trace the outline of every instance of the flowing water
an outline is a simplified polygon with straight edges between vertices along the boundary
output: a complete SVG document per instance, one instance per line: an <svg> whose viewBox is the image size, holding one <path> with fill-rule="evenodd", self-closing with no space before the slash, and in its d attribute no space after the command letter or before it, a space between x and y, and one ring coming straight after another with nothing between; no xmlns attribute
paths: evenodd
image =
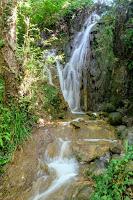
<svg viewBox="0 0 133 200"><path fill-rule="evenodd" d="M65 188L72 185L78 176L80 178L80 165L86 163L93 161L98 157L104 156L108 152L110 147L117 143L114 130L113 130L107 125L100 121L95 121L91 122L87 120L80 118L73 119L75 120L60 123L57 127L53 127L45 130L41 137L41 145L46 142L46 139L42 139L44 135L48 135L49 144L51 144L50 137L47 133L47 131L51 130L51 135L53 134L54 142L51 149L47 147L46 146L44 158L40 161L43 169L45 165L45 170L37 169L38 176L34 183L31 176L30 178L31 180L30 184L30 191L26 190L26 196L28 193L28 198L27 196L21 199L38 200L63 200L67 198L64 198L57 193L62 191L61 195L64 195ZM69 62L63 67L60 63L58 59L56 59L56 63L62 92L65 99L67 101L72 113L82 114L81 101L81 89L82 83L86 89L87 85L87 81L85 75L87 71L86 66L86 61L89 61L90 43L90 35L91 31L94 26L100 18L94 11L89 17L84 24L82 29L76 36L73 42L73 50ZM29 158L31 158L31 148L29 151L29 157L24 158L28 160L22 162L22 159L17 157L18 165L15 171L13 166L9 172L12 178L14 171L15 173L16 183L20 183L15 187L21 188L23 183L25 187L26 178L30 173L30 169L32 175L32 168L30 164L28 169L26 164L29 162ZM47 64L47 71L49 79L49 84L53 85L52 74ZM50 50L44 57L48 59L51 57L55 57L55 50ZM81 123L79 129L75 129L74 125L72 124L76 122ZM77 162L76 155L81 156L82 162ZM37 159L34 154L32 159L34 160L29 164L35 163ZM19 179L17 179L16 175L17 169ZM17 195L18 190L17 188L17 193L13 192L13 195ZM36 153L38 148L35 148L34 153ZM83 185L81 180L79 185ZM14 198L9 196L9 200ZM27 156L27 147L25 155ZM52 148L53 153L50 152ZM43 172L47 170L47 173ZM86 180L82 180L84 181L86 184ZM13 187L8 188L11 189L11 191ZM65 195L69 197L69 194ZM36 166L32 167L36 168ZM31 184L33 187L32 189Z"/></svg>
<svg viewBox="0 0 133 200"><path fill-rule="evenodd" d="M63 67L60 63L58 59L56 59L56 64L58 72L60 83L61 89L65 100L67 101L72 113L83 113L81 107L81 95L82 79L83 81L84 87L87 87L87 81L84 76L86 72L86 61L88 58L89 53L90 49L90 34L92 27L96 24L100 17L94 12L88 18L83 26L83 28L76 36L74 40L73 45L74 48L70 59L68 63ZM46 150L45 157L45 163L46 163L51 174L54 172L54 177L49 187L44 191L40 193L37 193L34 198L31 199L34 200L41 200L50 199L50 197L49 196L62 187L62 186L67 184L73 180L78 174L78 165L75 159L73 158L69 155L65 156L65 154L70 145L71 141L59 139L58 145L59 149L58 156L57 156L53 158L48 156L47 152ZM55 52L56 51L52 50L44 57L48 58L54 56L55 56ZM50 74L49 77L49 83L53 85L52 79ZM45 177L45 178L47 182L47 177ZM49 74L49 70L47 70Z"/></svg>
<svg viewBox="0 0 133 200"><path fill-rule="evenodd" d="M75 200L80 199L89 199L88 197L91 193L90 189L94 186L85 175L85 170L91 169L93 173L98 173L105 169L104 167L106 163L110 158L110 154L109 153L110 149L119 145L119 141L117 141L115 134L115 130L102 120L89 120L87 115L80 116L72 115L73 116L65 121L55 121L53 124L49 125L49 123L44 127L36 129L30 140L25 142L22 150L19 149L15 154L14 158L7 170L5 178L3 181L2 187L0 187L0 200L62 200L71 199ZM79 129L75 128L75 124L79 126ZM86 195L86 198L83 196Z"/></svg>
<svg viewBox="0 0 133 200"><path fill-rule="evenodd" d="M49 62L51 58L55 56L55 51L53 50L46 51L45 49L43 57L45 62L45 65L43 71L44 69L43 76L45 74L45 70L48 78L48 81L50 85L54 86L53 79L52 78L52 74Z"/></svg>
<svg viewBox="0 0 133 200"><path fill-rule="evenodd" d="M90 43L90 34L91 30L100 18L94 11L88 18L83 26L83 28L76 36L73 43L73 49L71 57L68 63L63 68L57 60L57 66L60 82L62 93L70 108L72 113L80 113L80 115L82 111L81 106L81 91L82 83L84 88L87 88L87 82L86 75L87 71L86 66L86 61L89 61Z"/></svg>
<svg viewBox="0 0 133 200"><path fill-rule="evenodd" d="M78 172L78 165L77 161L73 158L72 157L68 158L66 155L67 150L69 150L69 147L70 141L59 138L58 141L58 154L55 158L49 157L47 150L45 154L45 161L51 174L51 176L54 175L53 172L55 173L55 178L50 185L47 190L41 193L36 195L32 200L41 200L50 199L48 195L52 194L62 187L63 185L67 184L71 181L77 176ZM46 180L47 182L47 179Z"/></svg>

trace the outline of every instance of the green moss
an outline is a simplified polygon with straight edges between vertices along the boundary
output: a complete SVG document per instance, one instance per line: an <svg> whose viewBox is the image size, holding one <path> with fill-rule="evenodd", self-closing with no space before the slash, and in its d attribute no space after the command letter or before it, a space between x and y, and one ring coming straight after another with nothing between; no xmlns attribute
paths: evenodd
<svg viewBox="0 0 133 200"><path fill-rule="evenodd" d="M62 112L64 111L61 109L62 105L62 101L60 92L58 91L60 90L55 87L47 84L46 83L43 87L44 103L44 108L46 112L50 114L54 117L55 117Z"/></svg>
<svg viewBox="0 0 133 200"><path fill-rule="evenodd" d="M3 39L0 39L0 48L4 47L4 43L5 44Z"/></svg>
<svg viewBox="0 0 133 200"><path fill-rule="evenodd" d="M122 115L118 112L113 112L109 114L109 121L111 125L118 125L122 124Z"/></svg>

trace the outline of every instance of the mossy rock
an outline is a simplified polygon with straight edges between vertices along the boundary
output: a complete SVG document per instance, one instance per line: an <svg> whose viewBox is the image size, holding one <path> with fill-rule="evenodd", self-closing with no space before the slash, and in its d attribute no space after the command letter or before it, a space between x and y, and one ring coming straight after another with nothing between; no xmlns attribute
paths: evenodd
<svg viewBox="0 0 133 200"><path fill-rule="evenodd" d="M90 120L96 120L98 117L98 115L94 113L90 112L87 112L86 115L88 115Z"/></svg>
<svg viewBox="0 0 133 200"><path fill-rule="evenodd" d="M119 127L118 125L116 132L119 139L125 139L127 137L128 133L127 127L124 125L120 125Z"/></svg>
<svg viewBox="0 0 133 200"><path fill-rule="evenodd" d="M76 121L73 121L69 124L71 125L76 129L80 129L81 128L81 124L80 123Z"/></svg>
<svg viewBox="0 0 133 200"><path fill-rule="evenodd" d="M122 124L122 115L118 112L113 112L109 114L109 123L112 125L118 125Z"/></svg>
<svg viewBox="0 0 133 200"><path fill-rule="evenodd" d="M102 105L102 111L109 113L114 112L116 110L115 106L111 103L106 103Z"/></svg>

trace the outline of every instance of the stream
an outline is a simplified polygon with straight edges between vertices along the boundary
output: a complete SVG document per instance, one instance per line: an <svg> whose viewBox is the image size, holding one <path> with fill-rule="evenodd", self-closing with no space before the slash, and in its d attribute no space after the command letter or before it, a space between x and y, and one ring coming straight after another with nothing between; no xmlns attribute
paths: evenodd
<svg viewBox="0 0 133 200"><path fill-rule="evenodd" d="M0 190L0 200L88 200L93 190L93 180L87 176L93 174L97 175L102 173L106 168L107 164L114 154L116 157L118 148L121 148L121 142L117 140L114 128L104 121L100 119L91 120L84 112L81 105L81 87L83 87L85 91L87 87L86 72L87 74L86 61L89 61L90 51L90 34L91 30L100 18L94 11L84 23L82 30L78 33L76 35L73 42L73 48L70 60L63 67L60 63L57 58L56 63L61 88L64 98L68 104L72 114L69 119L46 123L46 125L35 129L32 138L25 142L22 148L18 149L15 154L13 160L7 169L6 174L3 180L3 184ZM46 70L49 75L49 84L53 85L51 73L49 69ZM54 50L47 56L55 56Z"/></svg>
<svg viewBox="0 0 133 200"><path fill-rule="evenodd" d="M62 186L67 184L68 185L78 174L78 165L77 161L69 155L67 155L67 151L69 151L69 149L70 141L66 140L66 141L59 138L57 142L56 141L57 145L58 152L56 156L54 157L53 158L48 155L48 151L46 149L45 157L45 161L50 173L50 176L55 176L55 178L47 190L41 193L36 195L35 198L31 198L34 200L45 199L49 199L49 196L60 189ZM47 182L47 177L46 180ZM70 158L68 157L70 156Z"/></svg>
<svg viewBox="0 0 133 200"><path fill-rule="evenodd" d="M111 149L117 149L121 146L121 142L117 140L114 128L104 121L99 119L94 120L90 120L87 115L79 115L79 117L72 115L69 119L52 122L48 122L43 126L34 129L32 136L21 148L17 150L12 161L9 165L3 179L3 183L0 189L0 200L72 200L87 200L91 194L93 189L93 182L87 174L93 174L97 175L102 173L106 169L106 165L112 157L118 155Z"/></svg>

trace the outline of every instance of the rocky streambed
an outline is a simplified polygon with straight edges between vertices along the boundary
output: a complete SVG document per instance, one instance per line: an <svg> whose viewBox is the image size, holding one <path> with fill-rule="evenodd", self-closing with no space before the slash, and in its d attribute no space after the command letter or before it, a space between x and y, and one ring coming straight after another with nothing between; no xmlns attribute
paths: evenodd
<svg viewBox="0 0 133 200"><path fill-rule="evenodd" d="M0 196L0 200L72 200L87 200L92 193L94 184L91 178L92 174L99 175L104 171L109 161L113 157L118 157L122 152L122 147L121 142L117 139L114 128L102 120L89 120L87 116L74 116L70 119L65 121L56 121L52 123L46 123L43 127L35 128L32 137L20 148L15 153L11 163L7 167L4 177L1 177Z"/></svg>

